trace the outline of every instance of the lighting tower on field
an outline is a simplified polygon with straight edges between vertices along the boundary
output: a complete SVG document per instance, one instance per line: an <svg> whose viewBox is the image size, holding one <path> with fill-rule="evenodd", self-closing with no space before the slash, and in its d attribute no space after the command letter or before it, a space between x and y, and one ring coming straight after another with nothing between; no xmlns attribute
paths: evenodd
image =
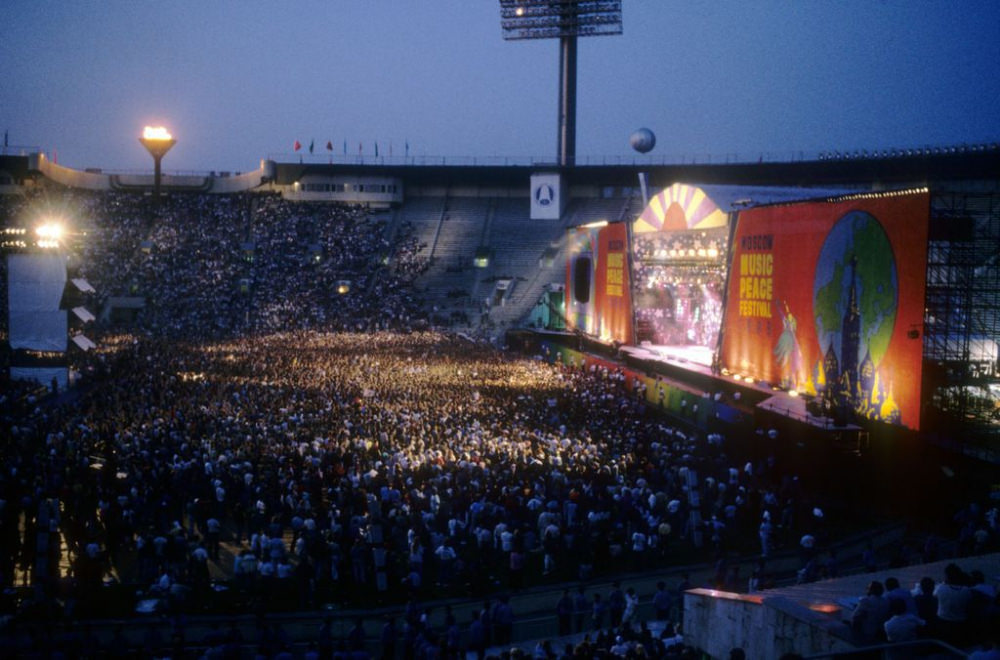
<svg viewBox="0 0 1000 660"><path fill-rule="evenodd" d="M576 119L577 37L622 34L621 0L500 0L502 32L505 40L560 38L560 68L558 124L558 161L560 166L575 165Z"/></svg>
<svg viewBox="0 0 1000 660"><path fill-rule="evenodd" d="M159 201L161 185L161 161L163 157L176 143L166 128L146 126L139 140L154 159L154 184L153 199L154 205L158 205Z"/></svg>

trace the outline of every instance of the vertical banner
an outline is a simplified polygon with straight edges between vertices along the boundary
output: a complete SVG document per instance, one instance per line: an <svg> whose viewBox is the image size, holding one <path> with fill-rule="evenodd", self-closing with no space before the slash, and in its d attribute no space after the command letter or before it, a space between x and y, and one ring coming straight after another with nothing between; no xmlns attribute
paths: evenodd
<svg viewBox="0 0 1000 660"><path fill-rule="evenodd" d="M564 188L561 175L555 173L536 173L531 175L530 182L531 190L530 219L544 219L558 220L561 216L565 206Z"/></svg>
<svg viewBox="0 0 1000 660"><path fill-rule="evenodd" d="M602 228L599 233L596 272L595 300L596 308L596 333L602 341L615 341L622 344L634 344L633 335L628 254L628 235L626 223L615 223Z"/></svg>
<svg viewBox="0 0 1000 660"><path fill-rule="evenodd" d="M923 320L930 195L925 191L908 191L822 202L809 202L749 209L739 213L732 251L721 360L723 366L737 373L820 398L831 410L919 429Z"/></svg>
<svg viewBox="0 0 1000 660"><path fill-rule="evenodd" d="M595 296L596 248L599 229L594 227L579 227L568 230L568 241L566 283L566 316L569 330L583 332L591 335L595 334L594 310L595 306Z"/></svg>

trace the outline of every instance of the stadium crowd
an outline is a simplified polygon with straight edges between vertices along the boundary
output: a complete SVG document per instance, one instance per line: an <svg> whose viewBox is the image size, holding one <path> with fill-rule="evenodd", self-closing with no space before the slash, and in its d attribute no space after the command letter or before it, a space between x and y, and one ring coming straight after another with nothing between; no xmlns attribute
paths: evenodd
<svg viewBox="0 0 1000 660"><path fill-rule="evenodd" d="M277 195L173 195L164 197L154 213L148 200L134 194L39 190L24 196L3 200L0 210L4 226L34 227L42 219L67 218L65 244L69 246L71 275L86 278L98 292L91 302L96 313L113 297L142 297L144 308L136 317L139 327L158 336L210 338L245 333L300 329L337 330L401 329L413 327L422 319L420 301L408 284L422 271L413 240L403 228L392 246L387 239L387 220L360 206L287 202Z"/></svg>
<svg viewBox="0 0 1000 660"><path fill-rule="evenodd" d="M17 556L30 556L29 533L18 535L13 521L50 497L61 502L63 533L85 592L111 573L168 591L175 582L207 584L207 561L218 562L222 538L242 547L232 565L221 567L241 586L267 593L288 584L301 605L315 603L317 590L345 599L373 579L380 592L402 584L419 594L435 588L515 589L542 573L583 580L612 566L636 569L662 564L688 543L723 552L740 535L751 537L765 509L790 528L804 502L796 480L769 470L768 463L737 465L727 459L720 440L674 428L649 413L644 399L630 391L621 373L513 359L491 348L430 333L318 333L296 332L203 343L118 337L94 360L93 385L71 407L29 415L15 424L3 488L11 517L1 575L10 585ZM125 573L128 553L135 554L134 574Z"/></svg>
<svg viewBox="0 0 1000 660"><path fill-rule="evenodd" d="M515 357L486 345L423 329L423 312L408 283L422 270L418 247L405 234L390 244L385 225L361 208L288 203L278 198L172 196L155 220L128 195L71 195L89 239L81 245L79 270L103 296L143 294L148 302L133 331L101 334L100 349L82 358L86 384L76 394L45 405L22 400L3 411L3 464L0 489L0 589L32 583L48 595L60 594L67 617L100 612L109 582L131 585L156 612L188 611L222 601L259 611L422 601L443 595L477 596L513 592L540 582L577 581L670 565L684 558L719 558L718 585L729 586L724 557L733 549L767 555L778 545L813 539L803 553L807 565L827 543L837 512L771 456L734 457L722 437L669 423L620 370ZM596 645L642 644L646 636L637 620L636 637L597 636ZM985 540L994 548L997 529L994 515ZM337 293L336 282L350 281L349 292ZM606 612L612 622L625 616L623 610Z"/></svg>

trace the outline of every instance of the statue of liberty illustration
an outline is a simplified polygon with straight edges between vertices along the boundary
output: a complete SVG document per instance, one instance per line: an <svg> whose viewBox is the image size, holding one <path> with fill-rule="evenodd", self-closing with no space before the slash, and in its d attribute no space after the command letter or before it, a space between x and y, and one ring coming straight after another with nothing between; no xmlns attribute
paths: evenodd
<svg viewBox="0 0 1000 660"><path fill-rule="evenodd" d="M787 301L782 301L783 310L782 315L783 328L773 352L777 360L781 375L781 386L790 389L798 389L800 384L800 374L802 370L802 355L797 335L797 322L788 305Z"/></svg>

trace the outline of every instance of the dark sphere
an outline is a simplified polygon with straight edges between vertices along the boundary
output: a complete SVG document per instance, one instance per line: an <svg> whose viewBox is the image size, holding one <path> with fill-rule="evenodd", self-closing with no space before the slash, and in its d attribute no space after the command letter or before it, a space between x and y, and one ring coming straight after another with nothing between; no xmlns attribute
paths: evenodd
<svg viewBox="0 0 1000 660"><path fill-rule="evenodd" d="M634 150L640 153L648 153L655 147L656 139L652 131L646 128L640 128L630 135L630 144Z"/></svg>

